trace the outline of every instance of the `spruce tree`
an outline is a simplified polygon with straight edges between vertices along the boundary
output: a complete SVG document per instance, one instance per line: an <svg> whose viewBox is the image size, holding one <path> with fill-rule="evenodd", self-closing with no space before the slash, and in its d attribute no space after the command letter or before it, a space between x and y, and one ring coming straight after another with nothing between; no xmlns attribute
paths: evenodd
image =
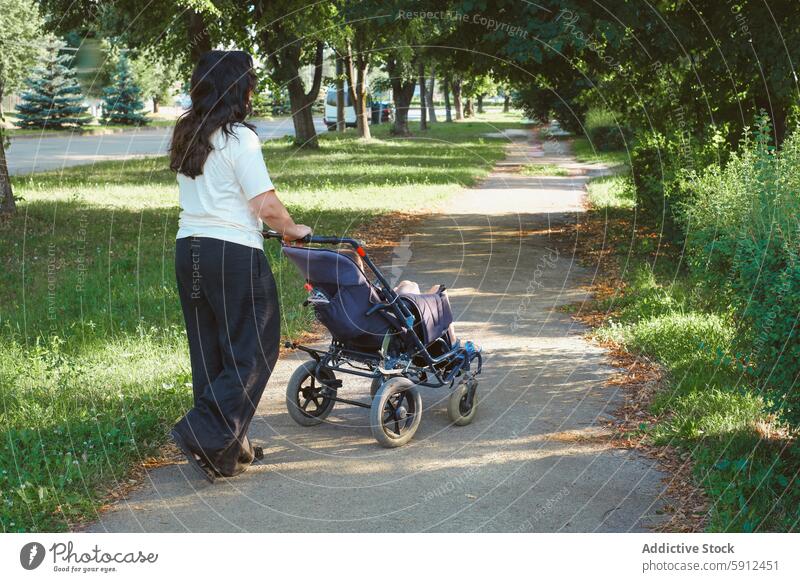
<svg viewBox="0 0 800 582"><path fill-rule="evenodd" d="M62 52L65 43L53 43L46 52L42 66L35 68L31 77L24 82L27 88L20 96L22 101L17 107L17 118L16 125L22 128L62 129L70 126L83 126L91 121L91 116L87 113L88 108L83 105L84 98L74 72L70 65L71 55Z"/></svg>
<svg viewBox="0 0 800 582"><path fill-rule="evenodd" d="M113 84L104 90L103 113L103 119L104 123L131 125L143 125L148 121L143 110L144 106L141 97L141 90L133 78L128 58L123 54L119 59L113 79Z"/></svg>

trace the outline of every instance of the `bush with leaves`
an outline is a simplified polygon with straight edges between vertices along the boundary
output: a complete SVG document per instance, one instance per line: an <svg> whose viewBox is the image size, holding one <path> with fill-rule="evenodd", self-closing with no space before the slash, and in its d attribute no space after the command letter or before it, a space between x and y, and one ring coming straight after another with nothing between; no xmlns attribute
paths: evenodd
<svg viewBox="0 0 800 582"><path fill-rule="evenodd" d="M621 117L608 110L600 109L591 109L586 113L585 131L594 149L598 151L617 151L629 148L632 135L630 128L621 121Z"/></svg>
<svg viewBox="0 0 800 582"><path fill-rule="evenodd" d="M687 255L690 268L704 287L715 290L718 297L727 301L740 323L736 349L760 389L771 396L777 410L795 424L800 423L800 328L800 196L800 132L790 136L779 152L771 143L772 132L767 117L762 117L752 137L746 136L739 149L724 166L714 165L695 177L693 198L682 205L681 214L687 229Z"/></svg>
<svg viewBox="0 0 800 582"><path fill-rule="evenodd" d="M722 145L724 140L717 134L708 138L695 136L687 132L675 132L667 133L655 132L640 132L631 150L630 161L636 196L636 205L642 220L656 226L667 241L682 243L686 231L679 215L679 208L690 201L695 191L694 181L696 176L711 164L723 161L727 155Z"/></svg>

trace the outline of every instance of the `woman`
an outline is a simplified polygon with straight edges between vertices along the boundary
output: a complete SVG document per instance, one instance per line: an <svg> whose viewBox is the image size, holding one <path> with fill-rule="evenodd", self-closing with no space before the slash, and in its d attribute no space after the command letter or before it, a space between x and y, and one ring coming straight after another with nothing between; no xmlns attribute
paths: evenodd
<svg viewBox="0 0 800 582"><path fill-rule="evenodd" d="M256 83L251 56L241 51L209 51L201 57L191 77L191 108L177 121L170 148L170 168L177 173L181 209L176 240L176 276L190 349L194 405L170 432L172 438L196 470L213 483L215 476L236 476L264 453L250 444L246 434L278 355L280 325L277 288L263 250L262 223L283 234L287 242L298 240L311 233L309 226L296 225L278 198L264 162L259 140L252 126L244 121L251 111L251 99Z"/></svg>

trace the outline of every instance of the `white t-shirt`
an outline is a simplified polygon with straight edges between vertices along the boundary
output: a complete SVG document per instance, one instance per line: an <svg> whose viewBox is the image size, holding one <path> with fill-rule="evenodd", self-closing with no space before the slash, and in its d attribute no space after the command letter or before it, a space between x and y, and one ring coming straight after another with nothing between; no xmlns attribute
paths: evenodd
<svg viewBox="0 0 800 582"><path fill-rule="evenodd" d="M202 174L193 179L182 174L177 174L181 210L179 218L179 228L176 238L195 236L209 237L263 249L262 220L249 208L248 201L260 194L274 188L264 161L258 136L243 124L233 124L233 136L227 136L219 129L211 137L212 150L205 161Z"/></svg>

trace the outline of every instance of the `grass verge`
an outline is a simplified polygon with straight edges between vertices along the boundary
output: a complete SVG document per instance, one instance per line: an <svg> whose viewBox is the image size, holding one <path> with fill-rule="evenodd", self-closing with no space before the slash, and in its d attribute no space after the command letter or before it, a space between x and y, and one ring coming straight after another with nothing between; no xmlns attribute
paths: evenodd
<svg viewBox="0 0 800 582"><path fill-rule="evenodd" d="M643 443L667 450L676 450L680 459L691 461L693 482L703 491L708 501L707 513L700 515L677 514L678 519L692 521L710 531L796 531L800 517L800 492L796 486L800 462L800 452L790 430L770 413L770 403L766 401L735 357L734 326L730 313L683 272L678 261L679 250L657 244L657 236L635 223L632 198L624 176L591 183L588 190L592 208L587 217L586 233L581 235L584 254L600 264L609 277L598 285L596 298L589 308L589 318L596 326L594 333L600 341L630 353L638 359L657 363L666 374L656 389L644 399L640 420L631 427ZM685 525L672 521L672 529Z"/></svg>
<svg viewBox="0 0 800 582"><path fill-rule="evenodd" d="M17 215L1 225L0 256L5 275L0 282L0 420L3 441L0 448L0 526L4 532L61 531L92 517L109 492L125 485L131 470L157 454L169 427L192 402L186 343L174 280L174 240L178 217L176 182L163 157L78 167L14 180L16 194L22 196ZM319 151L299 150L281 141L267 142L263 153L281 196L297 220L312 226L317 233L344 234L383 220L395 212L412 212L433 206L485 175L503 155L504 141L481 137L500 128L519 126L517 117L496 115L463 123L439 123L409 139L392 139L386 126L375 127L373 141L358 140L352 135L323 134ZM283 334L293 336L307 330L312 318L300 305L304 292L297 274L279 257L277 245L269 243L266 250L281 292Z"/></svg>
<svg viewBox="0 0 800 582"><path fill-rule="evenodd" d="M607 164L613 166L624 166L628 164L629 158L628 152L624 151L598 151L586 137L572 139L572 146L573 152L577 160L582 163L592 163L594 162Z"/></svg>

